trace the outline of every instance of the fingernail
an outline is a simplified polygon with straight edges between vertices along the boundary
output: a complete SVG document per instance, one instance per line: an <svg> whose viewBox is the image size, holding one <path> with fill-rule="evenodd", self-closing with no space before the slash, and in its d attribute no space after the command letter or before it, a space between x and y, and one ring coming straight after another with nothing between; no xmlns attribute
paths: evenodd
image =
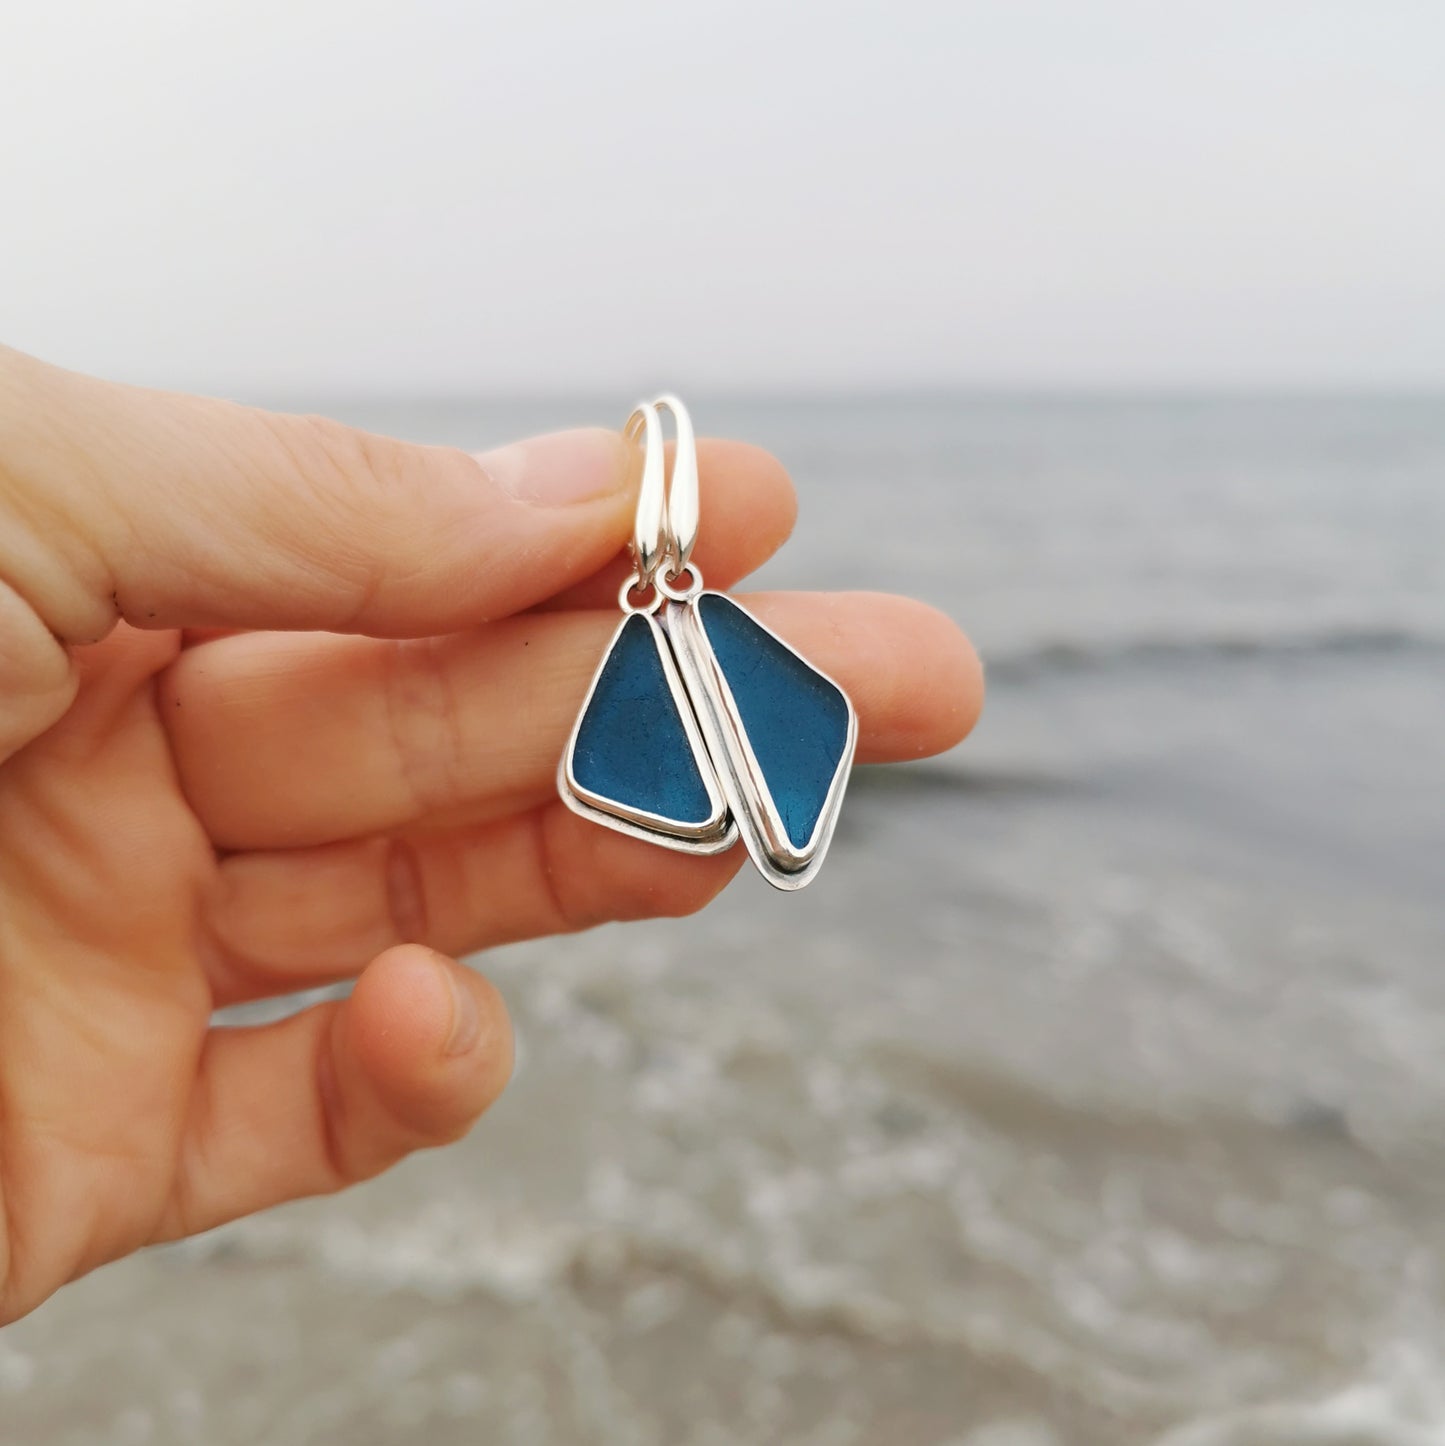
<svg viewBox="0 0 1445 1446"><path fill-rule="evenodd" d="M478 455L477 461L502 490L520 500L539 506L566 506L606 496L623 488L628 480L628 453L620 434L598 429L585 429L547 435Z"/></svg>
<svg viewBox="0 0 1445 1446"><path fill-rule="evenodd" d="M452 998L452 1023L444 1051L446 1057L456 1057L468 1053L476 1044L480 1034L481 1020L476 1003L464 979L459 976L458 969L441 955L435 955L436 966L445 979Z"/></svg>

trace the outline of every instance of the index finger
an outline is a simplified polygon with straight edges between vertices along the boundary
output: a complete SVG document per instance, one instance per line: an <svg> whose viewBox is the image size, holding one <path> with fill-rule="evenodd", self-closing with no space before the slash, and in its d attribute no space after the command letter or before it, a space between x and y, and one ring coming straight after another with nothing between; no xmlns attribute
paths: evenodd
<svg viewBox="0 0 1445 1446"><path fill-rule="evenodd" d="M476 456L451 448L421 446L364 433L324 418L275 414L226 402L105 383L0 351L0 463L8 484L0 493L0 576L25 598L53 633L66 642L94 641L120 617L138 626L309 629L400 637L451 631L525 608L594 573L619 551L628 533L638 455L620 434L597 430L561 433Z"/></svg>

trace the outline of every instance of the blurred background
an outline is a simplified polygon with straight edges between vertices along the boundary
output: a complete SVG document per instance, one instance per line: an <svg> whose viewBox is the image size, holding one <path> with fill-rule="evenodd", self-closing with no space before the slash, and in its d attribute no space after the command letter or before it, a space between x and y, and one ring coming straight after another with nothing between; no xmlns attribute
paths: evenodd
<svg viewBox="0 0 1445 1446"><path fill-rule="evenodd" d="M914 591L953 613L989 663L990 703L977 735L948 758L857 776L827 871L796 899L744 878L703 917L499 950L484 961L517 1017L521 1061L514 1087L468 1141L340 1198L298 1205L99 1272L0 1335L0 1443L553 1444L854 1446L1440 1446L1445 1437L1445 11L1426 3L988 0L909 4L31 4L8 0L0 24L0 339L55 362L120 378L327 412L383 431L475 447L555 424L618 423L645 388L682 390L701 428L766 443L793 469L803 514L767 585Z"/></svg>

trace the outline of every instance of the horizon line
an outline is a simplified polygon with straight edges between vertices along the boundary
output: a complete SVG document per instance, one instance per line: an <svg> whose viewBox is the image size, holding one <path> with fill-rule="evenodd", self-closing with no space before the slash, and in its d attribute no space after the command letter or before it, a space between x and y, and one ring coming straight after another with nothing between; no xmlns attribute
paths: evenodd
<svg viewBox="0 0 1445 1446"><path fill-rule="evenodd" d="M892 384L753 388L688 384L679 389L720 402L766 406L840 401L919 402L1045 402L1090 401L1106 402L1391 401L1445 402L1445 383L1388 385L1357 383L1268 385L1043 383L1039 384L979 383L918 386ZM614 404L619 396L641 396L656 391L656 387L559 386L555 388L389 389L368 386L346 389L323 385L216 389L213 394L244 396L257 405L303 401L309 404L467 406L592 401Z"/></svg>

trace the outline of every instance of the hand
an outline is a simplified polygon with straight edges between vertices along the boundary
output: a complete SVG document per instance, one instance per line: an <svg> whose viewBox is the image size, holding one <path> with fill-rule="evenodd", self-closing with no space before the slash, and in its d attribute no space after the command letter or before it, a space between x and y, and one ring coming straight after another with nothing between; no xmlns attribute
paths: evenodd
<svg viewBox="0 0 1445 1446"><path fill-rule="evenodd" d="M743 850L703 859L656 849L577 819L555 797L554 766L612 626L640 459L615 433L573 431L475 457L361 434L334 423L100 383L0 350L0 1325L99 1263L294 1197L336 1189L377 1173L410 1151L458 1138L504 1087L512 1059L505 1008L487 981L447 957L502 942L702 907L738 869ZM860 761L912 758L953 745L981 706L981 675L969 646L944 617L900 598L769 594L748 604L849 690L860 712ZM795 507L787 477L769 456L738 443L701 443L704 530L698 558L711 586L730 586L770 555L789 531ZM210 1027L216 1007L354 978L352 994L262 1027Z"/></svg>

